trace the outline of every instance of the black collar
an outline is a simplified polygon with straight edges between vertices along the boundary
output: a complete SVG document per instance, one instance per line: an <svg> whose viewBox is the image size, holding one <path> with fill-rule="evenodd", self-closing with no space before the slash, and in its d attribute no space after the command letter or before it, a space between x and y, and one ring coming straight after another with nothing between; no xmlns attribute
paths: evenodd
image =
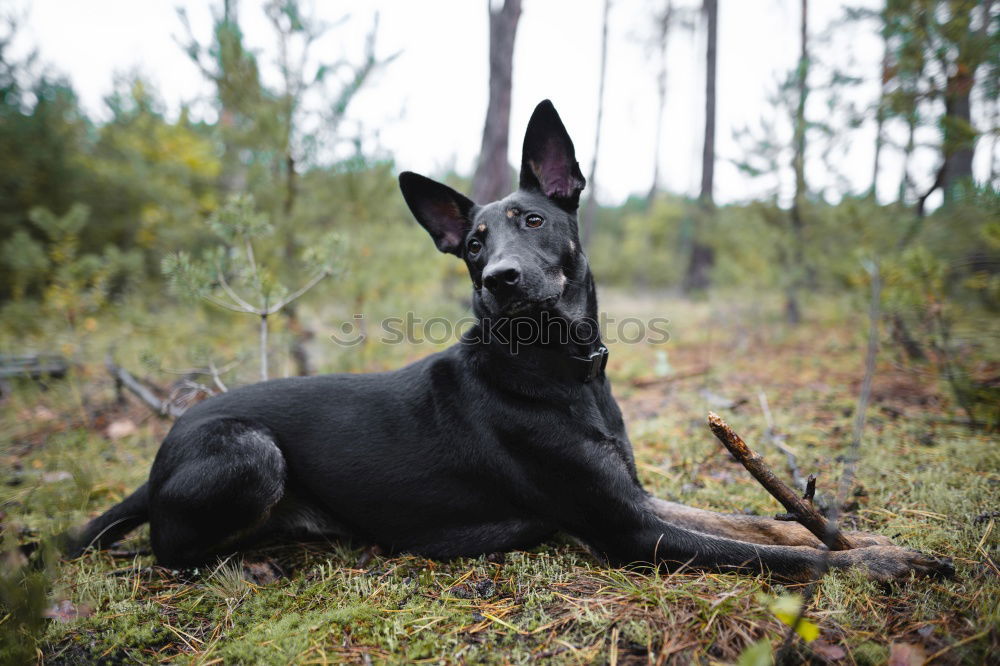
<svg viewBox="0 0 1000 666"><path fill-rule="evenodd" d="M609 355L609 350L602 345L587 356L575 356L567 357L568 364L576 368L577 373L583 383L589 383L598 377L603 375L606 367Z"/></svg>
<svg viewBox="0 0 1000 666"><path fill-rule="evenodd" d="M540 369L544 372L585 383L589 383L604 375L609 355L609 351L603 344L586 355L580 356L570 356L561 351L551 350L542 350Z"/></svg>
<svg viewBox="0 0 1000 666"><path fill-rule="evenodd" d="M534 347L523 348L513 353L503 345L492 346L492 351L487 352L488 344L480 348L499 363L490 363L501 376L508 375L513 369L527 371L537 381L547 378L586 384L603 377L610 351L602 344L585 355L569 355L563 350Z"/></svg>
<svg viewBox="0 0 1000 666"><path fill-rule="evenodd" d="M604 375L610 351L598 339L597 347L580 355L568 355L565 349L526 345L515 351L510 350L506 342L499 339L491 343L483 344L482 349L491 348L490 357L506 359L496 370L509 363L520 366L538 376L550 376L565 380L571 380L586 384ZM482 340L482 327L478 327L466 332L463 337L463 341L478 345Z"/></svg>

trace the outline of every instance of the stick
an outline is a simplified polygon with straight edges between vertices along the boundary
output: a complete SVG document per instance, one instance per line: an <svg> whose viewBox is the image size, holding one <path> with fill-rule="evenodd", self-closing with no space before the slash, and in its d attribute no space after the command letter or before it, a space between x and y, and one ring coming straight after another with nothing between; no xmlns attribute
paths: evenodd
<svg viewBox="0 0 1000 666"><path fill-rule="evenodd" d="M147 406L162 418L176 418L186 411L168 400L161 400L147 387L126 370L115 363L112 357L109 353L104 361L108 371L119 385L126 388L143 402Z"/></svg>
<svg viewBox="0 0 1000 666"><path fill-rule="evenodd" d="M663 384L704 375L710 373L710 368L705 367L684 372L671 374L663 377L645 378L636 378L631 381L632 386L639 388L643 388L653 386L659 384Z"/></svg>
<svg viewBox="0 0 1000 666"><path fill-rule="evenodd" d="M751 450L742 438L714 412L710 412L708 418L711 430L729 451L766 490L785 507L787 511L795 516L797 521L805 527L832 550L846 550L854 548L854 544L825 519L813 506L801 498L772 472L760 455Z"/></svg>

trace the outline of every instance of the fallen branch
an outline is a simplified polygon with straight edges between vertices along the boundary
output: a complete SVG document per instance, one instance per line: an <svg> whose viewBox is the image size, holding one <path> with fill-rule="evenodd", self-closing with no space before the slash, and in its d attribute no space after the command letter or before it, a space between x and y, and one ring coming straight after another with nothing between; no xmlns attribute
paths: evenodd
<svg viewBox="0 0 1000 666"><path fill-rule="evenodd" d="M4 379L24 377L34 379L42 379L46 378L59 379L64 378L69 369L69 363L64 357L53 354L17 355L10 355L0 354L0 379Z"/></svg>
<svg viewBox="0 0 1000 666"><path fill-rule="evenodd" d="M675 373L661 377L649 378L636 378L631 381L632 386L638 388L644 388L661 384L669 383L680 380L687 379L708 374L710 368L705 367L681 373Z"/></svg>
<svg viewBox="0 0 1000 666"><path fill-rule="evenodd" d="M117 386L127 389L160 417L175 419L185 412L185 408L177 406L171 400L162 400L149 388L125 369L117 365L109 353L105 359L105 366L115 380Z"/></svg>
<svg viewBox="0 0 1000 666"><path fill-rule="evenodd" d="M729 451L768 492L784 506L788 513L793 515L796 521L805 527L832 550L848 550L856 546L848 539L807 501L799 496L773 473L760 455L751 450L742 438L714 412L710 412L708 418L711 430Z"/></svg>

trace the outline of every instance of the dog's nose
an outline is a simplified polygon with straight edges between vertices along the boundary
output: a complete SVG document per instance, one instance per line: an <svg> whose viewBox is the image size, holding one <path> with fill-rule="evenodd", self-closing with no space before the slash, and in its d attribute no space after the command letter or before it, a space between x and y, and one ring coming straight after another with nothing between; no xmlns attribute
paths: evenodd
<svg viewBox="0 0 1000 666"><path fill-rule="evenodd" d="M510 261L503 261L487 266L483 274L483 284L489 291L495 294L501 291L509 289L515 286L520 282L521 274L518 266L514 263Z"/></svg>

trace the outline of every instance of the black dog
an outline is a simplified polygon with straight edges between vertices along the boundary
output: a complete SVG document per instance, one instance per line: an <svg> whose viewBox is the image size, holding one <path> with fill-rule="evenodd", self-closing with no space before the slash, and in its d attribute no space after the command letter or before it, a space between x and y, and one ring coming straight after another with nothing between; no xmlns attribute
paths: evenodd
<svg viewBox="0 0 1000 666"><path fill-rule="evenodd" d="M519 189L503 200L480 206L444 185L410 172L399 175L402 194L439 249L465 260L474 286L474 310L479 322L459 344L392 373L279 379L241 388L198 404L178 419L159 450L147 482L125 500L88 524L77 538L77 550L106 546L148 520L153 552L162 565L192 566L268 539L348 536L394 550L445 558L532 547L559 531L569 533L614 564L642 563L772 573L791 579L811 579L824 564L837 568L858 565L880 580L946 570L947 563L897 546L879 535L854 534L864 548L832 553L825 563L818 541L800 525L763 518L717 514L659 500L646 493L637 478L631 445L603 368L608 355L596 331L597 303L594 282L578 238L576 211L584 183L570 139L552 104L545 100L534 110L525 135Z"/></svg>

